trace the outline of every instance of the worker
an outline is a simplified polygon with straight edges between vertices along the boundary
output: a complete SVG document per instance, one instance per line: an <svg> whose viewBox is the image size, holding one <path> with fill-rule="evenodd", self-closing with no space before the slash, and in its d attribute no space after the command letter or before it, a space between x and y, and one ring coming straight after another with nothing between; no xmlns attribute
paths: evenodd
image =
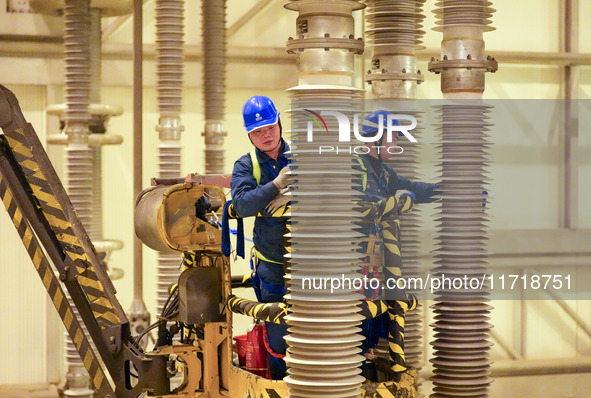
<svg viewBox="0 0 591 398"><path fill-rule="evenodd" d="M438 185L424 182L412 181L400 175L386 162L400 152L395 133L392 137L391 142L387 142L385 138L386 134L381 134L381 138L374 142L366 142L364 153L358 156L359 167L363 173L361 188L363 195L360 200L375 203L385 198L401 194L411 195L416 203L427 203L435 200L435 196L438 192ZM368 241L381 239L381 227L371 220L364 220L361 224L361 231L366 237L360 245L359 251L367 254L364 260L366 264L362 273L375 272L369 277L378 277L377 272L378 267L385 264L372 264L370 258L380 258L380 256L370 256L368 248L372 248L374 254L378 251L383 251L383 245L370 245ZM362 322L362 333L366 338L361 347L366 351L376 346L380 337L388 337L389 314L383 314L375 318ZM390 112L383 110L371 112L365 119L362 126L362 136L367 137L378 136L380 126L386 126ZM375 299L378 292L364 291L367 299ZM363 369L366 376L371 375L371 370ZM400 126L398 120L393 120L394 125Z"/></svg>
<svg viewBox="0 0 591 398"><path fill-rule="evenodd" d="M266 208L290 182L289 171L289 159L286 154L289 150L289 146L282 136L282 129L279 113L271 99L264 96L252 96L243 106L244 127L255 149L239 158L234 165L231 182L231 194L235 209L241 217L255 216ZM257 217L254 224L253 238L257 264L252 284L260 302L281 302L285 293L284 280L283 256L286 252L283 237L286 232L286 219L282 217ZM282 357L285 353L285 342L283 338L287 332L286 326L270 323L266 323L268 341L270 350L269 357L271 375L274 380L282 379L286 372L286 365Z"/></svg>

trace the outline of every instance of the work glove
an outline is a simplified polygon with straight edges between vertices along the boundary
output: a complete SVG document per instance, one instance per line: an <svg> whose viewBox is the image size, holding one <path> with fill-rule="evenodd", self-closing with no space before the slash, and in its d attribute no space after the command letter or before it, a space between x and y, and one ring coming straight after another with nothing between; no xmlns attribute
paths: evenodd
<svg viewBox="0 0 591 398"><path fill-rule="evenodd" d="M271 201L265 208L265 213L272 214L282 206L291 201L291 191L289 187L281 189L276 198Z"/></svg>
<svg viewBox="0 0 591 398"><path fill-rule="evenodd" d="M416 201L415 193L407 190L397 190L395 194L395 196L410 196L413 201Z"/></svg>
<svg viewBox="0 0 591 398"><path fill-rule="evenodd" d="M278 175L273 181L274 185L280 190L284 188L291 183L290 172L289 174L290 170L289 165L281 169L281 170Z"/></svg>

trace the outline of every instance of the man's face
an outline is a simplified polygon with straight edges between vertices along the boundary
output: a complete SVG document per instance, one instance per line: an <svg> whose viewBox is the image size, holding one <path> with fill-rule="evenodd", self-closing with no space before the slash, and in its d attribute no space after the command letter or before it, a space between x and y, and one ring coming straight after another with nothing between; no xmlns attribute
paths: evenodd
<svg viewBox="0 0 591 398"><path fill-rule="evenodd" d="M276 124L259 128L254 130L249 133L249 136L254 146L260 150L266 152L274 150L278 145L280 138L280 129L278 123Z"/></svg>

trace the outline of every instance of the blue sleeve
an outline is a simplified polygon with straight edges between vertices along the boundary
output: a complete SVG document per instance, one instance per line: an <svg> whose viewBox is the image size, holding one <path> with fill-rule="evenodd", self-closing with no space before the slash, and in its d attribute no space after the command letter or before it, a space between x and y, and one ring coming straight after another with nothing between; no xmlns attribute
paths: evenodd
<svg viewBox="0 0 591 398"><path fill-rule="evenodd" d="M413 192L416 198L416 203L430 203L437 199L433 197L441 192L438 191L438 185L430 183L416 181L412 181L402 176L399 176L393 169L389 168L388 171L390 175L388 184L390 193L393 195L399 190L407 190Z"/></svg>
<svg viewBox="0 0 591 398"><path fill-rule="evenodd" d="M253 176L252 165L249 155L246 155L237 160L234 165L231 182L231 193L233 202L236 210L241 217L245 217L254 216L266 207L277 195L279 191L272 181L258 186Z"/></svg>

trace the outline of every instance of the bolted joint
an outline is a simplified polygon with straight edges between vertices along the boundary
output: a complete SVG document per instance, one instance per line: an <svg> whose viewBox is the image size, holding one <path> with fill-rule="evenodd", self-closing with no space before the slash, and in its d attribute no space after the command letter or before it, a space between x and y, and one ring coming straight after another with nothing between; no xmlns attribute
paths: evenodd
<svg viewBox="0 0 591 398"><path fill-rule="evenodd" d="M205 138L205 143L209 145L222 145L224 138L228 135L223 122L224 121L208 120L205 124L202 134Z"/></svg>
<svg viewBox="0 0 591 398"><path fill-rule="evenodd" d="M155 129L159 134L159 140L165 141L180 140L181 134L185 129L181 122L180 117L160 117L158 124Z"/></svg>

